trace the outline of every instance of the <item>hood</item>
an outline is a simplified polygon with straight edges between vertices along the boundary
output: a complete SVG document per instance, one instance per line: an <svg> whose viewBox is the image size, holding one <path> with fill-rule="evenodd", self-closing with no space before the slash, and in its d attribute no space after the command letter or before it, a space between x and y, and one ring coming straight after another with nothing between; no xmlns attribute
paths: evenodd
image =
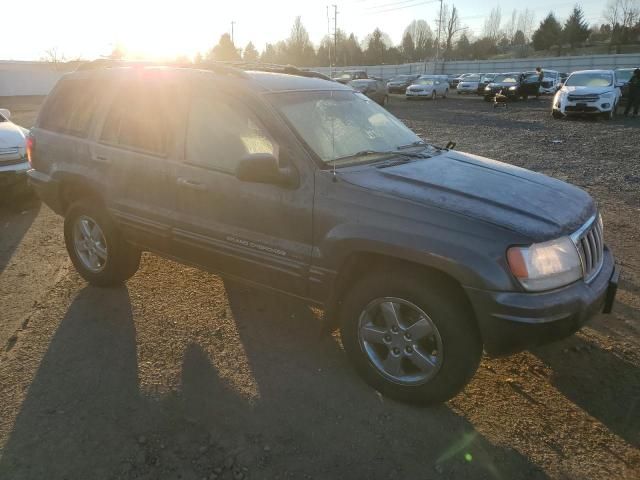
<svg viewBox="0 0 640 480"><path fill-rule="evenodd" d="M507 88L512 86L516 86L520 85L518 83L508 82L492 82L488 84L489 87L494 88Z"/></svg>
<svg viewBox="0 0 640 480"><path fill-rule="evenodd" d="M413 90L418 91L426 89L432 87L429 85L423 85L417 84L413 84L408 87L409 90Z"/></svg>
<svg viewBox="0 0 640 480"><path fill-rule="evenodd" d="M19 147L24 149L25 145L25 135L22 128L15 124L9 121L0 122L0 149Z"/></svg>
<svg viewBox="0 0 640 480"><path fill-rule="evenodd" d="M449 210L503 227L527 236L533 241L544 241L574 232L587 221L596 209L593 199L583 190L561 181L517 167L481 157L453 151L445 151L433 157L384 168L373 166L346 168L341 176L348 182L362 187L428 205Z"/></svg>
<svg viewBox="0 0 640 480"><path fill-rule="evenodd" d="M598 95L613 92L615 88L614 86L598 87L592 87L570 86L563 86L561 90L567 93L573 93L581 95Z"/></svg>

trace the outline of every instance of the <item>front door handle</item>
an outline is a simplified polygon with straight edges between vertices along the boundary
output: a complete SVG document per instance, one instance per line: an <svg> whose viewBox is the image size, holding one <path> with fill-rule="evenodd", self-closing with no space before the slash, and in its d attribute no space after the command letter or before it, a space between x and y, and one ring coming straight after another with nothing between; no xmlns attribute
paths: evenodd
<svg viewBox="0 0 640 480"><path fill-rule="evenodd" d="M108 157L101 155L94 155L93 157L94 161L98 162L99 163L110 164L111 162L111 161Z"/></svg>
<svg viewBox="0 0 640 480"><path fill-rule="evenodd" d="M177 177L177 184L180 186L200 191L204 191L206 190L206 186L202 183L189 179L181 177Z"/></svg>

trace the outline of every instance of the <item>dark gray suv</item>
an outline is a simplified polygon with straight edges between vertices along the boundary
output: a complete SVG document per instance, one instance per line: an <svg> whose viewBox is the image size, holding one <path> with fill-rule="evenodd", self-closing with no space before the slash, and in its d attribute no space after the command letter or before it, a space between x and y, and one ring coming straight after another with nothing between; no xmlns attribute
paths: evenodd
<svg viewBox="0 0 640 480"><path fill-rule="evenodd" d="M344 349L364 379L383 394L405 401L421 403L441 402L454 396L472 378L484 350L491 354L505 354L573 333L598 312L611 310L619 274L611 252L605 245L601 218L594 200L582 190L561 181L492 160L428 145L374 101L339 83L293 75L242 71L218 65L205 70L133 66L112 68L92 66L64 77L47 99L29 138L30 180L43 200L63 217L67 250L78 272L92 284L106 286L123 282L137 271L142 250L146 250L258 286L288 294L325 309L327 322L340 327Z"/></svg>

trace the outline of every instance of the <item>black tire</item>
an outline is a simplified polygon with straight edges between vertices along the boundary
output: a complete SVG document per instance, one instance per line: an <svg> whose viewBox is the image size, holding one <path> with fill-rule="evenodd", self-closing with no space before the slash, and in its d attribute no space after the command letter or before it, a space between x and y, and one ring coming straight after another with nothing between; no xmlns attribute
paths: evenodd
<svg viewBox="0 0 640 480"><path fill-rule="evenodd" d="M343 345L348 356L357 371L367 383L384 395L404 402L418 404L431 404L443 402L453 397L460 392L473 376L478 367L482 353L482 343L479 331L472 314L464 303L452 297L446 283L430 280L421 270L409 268L387 271L381 271L367 275L355 284L344 299L338 313ZM430 317L440 336L442 343L442 361L436 373L424 383L409 385L392 381L376 368L361 346L358 334L360 317L365 308L376 298L395 297L407 300L418 307Z"/></svg>
<svg viewBox="0 0 640 480"><path fill-rule="evenodd" d="M553 108L551 114L554 119L560 119L564 118L563 114L557 110Z"/></svg>
<svg viewBox="0 0 640 480"><path fill-rule="evenodd" d="M431 94L431 100L435 101L437 98L437 93L434 89Z"/></svg>
<svg viewBox="0 0 640 480"><path fill-rule="evenodd" d="M126 241L107 212L99 203L87 200L73 204L67 211L64 222L64 233L66 248L74 266L80 275L90 284L102 287L119 285L134 275L139 267L141 251ZM85 265L76 250L74 242L74 229L80 217L86 217L92 220L100 227L106 243L106 258L100 271L92 271Z"/></svg>
<svg viewBox="0 0 640 480"><path fill-rule="evenodd" d="M606 120L612 120L615 118L617 106L614 106L610 111L603 114L602 113L602 117Z"/></svg>
<svg viewBox="0 0 640 480"><path fill-rule="evenodd" d="M448 95L449 91L450 90L446 89L444 94L443 95L442 99L443 98L445 98L446 99Z"/></svg>
<svg viewBox="0 0 640 480"><path fill-rule="evenodd" d="M485 102L489 102L493 100L491 99L494 97L488 96L484 95L486 96L483 97Z"/></svg>

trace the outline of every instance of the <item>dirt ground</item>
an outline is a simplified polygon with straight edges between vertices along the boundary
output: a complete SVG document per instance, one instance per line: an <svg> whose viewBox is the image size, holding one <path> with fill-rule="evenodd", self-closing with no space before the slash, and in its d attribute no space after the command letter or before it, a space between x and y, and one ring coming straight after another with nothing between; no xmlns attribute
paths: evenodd
<svg viewBox="0 0 640 480"><path fill-rule="evenodd" d="M394 96L388 108L426 139L440 145L455 140L458 149L530 168L579 185L596 197L603 213L606 239L624 270L614 314L597 316L590 325L569 339L504 359L484 359L472 383L450 403L434 408L415 408L384 399L362 382L348 366L338 335L323 334L320 313L297 301L256 290L145 253L140 271L123 287L109 290L90 287L71 269L62 240L62 221L43 205L22 205L0 211L0 480L9 479L501 479L639 479L640 470L640 119L553 121L549 115L549 99L529 100L495 111L479 98L452 98L430 102L409 102ZM0 106L13 109L15 121L29 127L41 99L0 99Z"/></svg>

